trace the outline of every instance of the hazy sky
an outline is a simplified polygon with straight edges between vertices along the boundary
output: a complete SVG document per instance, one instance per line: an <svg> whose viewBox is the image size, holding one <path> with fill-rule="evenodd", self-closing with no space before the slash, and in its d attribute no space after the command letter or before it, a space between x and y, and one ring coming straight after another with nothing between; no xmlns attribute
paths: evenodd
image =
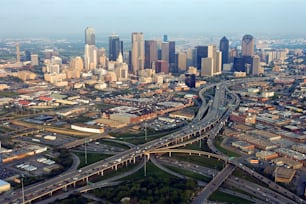
<svg viewBox="0 0 306 204"><path fill-rule="evenodd" d="M75 34L84 33L85 26L90 26L94 27L97 33L108 33L115 32L119 34L124 33L129 33L133 31L140 31L154 33L197 33L201 32L210 33L257 33L306 34L305 22L306 18L306 0L1 0L0 9L0 36L18 35L22 36L24 35L28 36L34 34L39 35L68 34Z"/></svg>

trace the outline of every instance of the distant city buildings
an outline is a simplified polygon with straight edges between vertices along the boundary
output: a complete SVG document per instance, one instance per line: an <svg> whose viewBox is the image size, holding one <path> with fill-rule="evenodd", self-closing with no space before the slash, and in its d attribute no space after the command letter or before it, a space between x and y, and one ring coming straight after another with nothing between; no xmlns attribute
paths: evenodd
<svg viewBox="0 0 306 204"><path fill-rule="evenodd" d="M91 27L87 27L85 30L85 51L84 58L85 70L88 71L92 70L92 69L96 68L97 64L97 49L95 45L95 32L93 28Z"/></svg>
<svg viewBox="0 0 306 204"><path fill-rule="evenodd" d="M229 41L225 36L220 40L219 49L222 53L222 72L223 70L223 65L229 63Z"/></svg>
<svg viewBox="0 0 306 204"><path fill-rule="evenodd" d="M109 35L109 60L112 61L116 61L119 55L119 53L121 50L121 44L119 36L113 33L110 37Z"/></svg>
<svg viewBox="0 0 306 204"><path fill-rule="evenodd" d="M143 70L144 68L145 53L144 52L144 37L142 32L133 32L131 38L132 36L132 42L131 59L131 63L132 69L133 74L137 74L139 70Z"/></svg>

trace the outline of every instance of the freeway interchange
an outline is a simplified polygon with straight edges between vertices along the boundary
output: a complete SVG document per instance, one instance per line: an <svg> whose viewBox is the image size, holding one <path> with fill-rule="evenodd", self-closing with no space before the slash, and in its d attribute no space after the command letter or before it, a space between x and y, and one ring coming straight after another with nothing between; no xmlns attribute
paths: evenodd
<svg viewBox="0 0 306 204"><path fill-rule="evenodd" d="M106 171L115 170L120 166L124 166L125 164L134 163L141 158L150 158L150 154L154 154L163 150L169 149L200 141L207 137L207 143L210 149L214 152L211 156L221 159L227 164L222 174L222 179L211 181L208 186L212 185L215 187L210 189L208 194L206 188L203 189L205 199L225 181L231 174L235 168L239 168L254 177L259 179L268 185L270 188L293 201L288 203L305 203L302 199L289 191L265 178L261 175L253 171L240 163L236 159L231 159L224 155L215 148L213 144L214 138L225 124L231 112L239 105L240 101L239 97L235 94L231 93L227 86L233 83L241 83L246 81L255 79L239 79L241 80L223 82L206 86L201 89L199 94L202 101L202 104L195 119L188 126L184 127L179 131L170 134L161 138L153 140L141 145L133 147L125 151L108 158L89 165L77 170L72 170L43 182L26 187L23 192L20 190L13 191L10 195L3 195L0 199L0 203L31 203L48 198L55 193L66 192L74 188L81 183L88 183L91 177L98 175L103 176ZM213 101L206 102L203 94L206 90L215 88L215 95ZM194 203L199 203L203 202L203 198L196 197L198 200ZM267 78L260 78L262 80Z"/></svg>

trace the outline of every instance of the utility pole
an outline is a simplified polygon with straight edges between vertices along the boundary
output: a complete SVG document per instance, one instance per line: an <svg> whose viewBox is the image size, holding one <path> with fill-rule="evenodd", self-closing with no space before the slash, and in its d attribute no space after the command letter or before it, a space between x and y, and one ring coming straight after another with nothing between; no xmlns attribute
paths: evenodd
<svg viewBox="0 0 306 204"><path fill-rule="evenodd" d="M202 149L202 145L201 132L201 126L199 130L200 144L200 149Z"/></svg>
<svg viewBox="0 0 306 204"><path fill-rule="evenodd" d="M21 180L22 194L22 202L23 200L22 204L26 203L25 202L25 198L24 189L23 179L23 175L22 174Z"/></svg>
<svg viewBox="0 0 306 204"><path fill-rule="evenodd" d="M147 174L147 169L146 165L147 159L145 154L144 156L144 174L145 178Z"/></svg>
<svg viewBox="0 0 306 204"><path fill-rule="evenodd" d="M147 123L145 121L145 141L147 141Z"/></svg>
<svg viewBox="0 0 306 204"><path fill-rule="evenodd" d="M86 137L84 142L85 156L85 164L87 164L87 150L86 141Z"/></svg>

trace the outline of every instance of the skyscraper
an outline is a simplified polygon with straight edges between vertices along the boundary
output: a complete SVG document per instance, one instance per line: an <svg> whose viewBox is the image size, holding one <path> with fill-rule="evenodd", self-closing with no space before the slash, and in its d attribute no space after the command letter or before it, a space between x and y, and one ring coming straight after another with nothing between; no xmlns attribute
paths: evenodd
<svg viewBox="0 0 306 204"><path fill-rule="evenodd" d="M88 71L93 69L96 68L97 64L97 50L95 44L95 32L93 28L91 27L87 27L85 30L85 51L84 58L85 70Z"/></svg>
<svg viewBox="0 0 306 204"><path fill-rule="evenodd" d="M169 43L167 42L163 42L161 45L161 59L167 61L169 64Z"/></svg>
<svg viewBox="0 0 306 204"><path fill-rule="evenodd" d="M91 45L95 45L95 30L91 27L87 27L85 30L85 44Z"/></svg>
<svg viewBox="0 0 306 204"><path fill-rule="evenodd" d="M16 43L16 62L19 63L20 61L20 48L19 43Z"/></svg>
<svg viewBox="0 0 306 204"><path fill-rule="evenodd" d="M242 56L253 56L254 54L254 39L252 35L246 34L248 35L244 35L242 39Z"/></svg>
<svg viewBox="0 0 306 204"><path fill-rule="evenodd" d="M175 46L175 41L169 41L169 66L170 72L177 72L176 68L176 64L175 51L176 53Z"/></svg>
<svg viewBox="0 0 306 204"><path fill-rule="evenodd" d="M138 70L143 70L144 68L144 37L142 32L133 32L132 35L132 47L131 56L132 54L131 60L132 70L134 74L137 74Z"/></svg>
<svg viewBox="0 0 306 204"><path fill-rule="evenodd" d="M211 46L198 46L196 47L197 57L197 69L200 70L201 70L202 62L202 58L206 58L209 57L213 58L213 47Z"/></svg>
<svg viewBox="0 0 306 204"><path fill-rule="evenodd" d="M152 62L157 60L158 59L157 52L157 41L153 40L146 40L145 43L145 68L152 68Z"/></svg>
<svg viewBox="0 0 306 204"><path fill-rule="evenodd" d="M222 71L223 69L223 64L225 64L229 63L229 41L225 36L220 40L219 49L222 53Z"/></svg>
<svg viewBox="0 0 306 204"><path fill-rule="evenodd" d="M109 60L112 61L116 61L116 60L118 57L119 53L121 49L121 43L118 35L117 35L113 33L110 37L109 35Z"/></svg>

